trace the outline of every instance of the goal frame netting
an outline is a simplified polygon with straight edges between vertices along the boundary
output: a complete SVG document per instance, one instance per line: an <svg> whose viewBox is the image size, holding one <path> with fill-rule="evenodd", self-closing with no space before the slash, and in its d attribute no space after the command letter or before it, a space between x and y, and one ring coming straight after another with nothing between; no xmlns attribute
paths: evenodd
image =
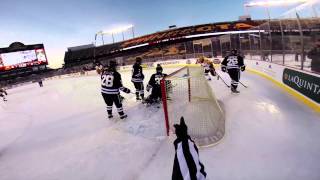
<svg viewBox="0 0 320 180"><path fill-rule="evenodd" d="M184 116L188 127L188 133L198 145L203 147L217 144L223 137L225 133L225 115L216 97L212 88L205 77L201 66L193 65L186 65L163 78L160 82L161 87L163 111L164 112L165 130L166 135L174 134L174 129L173 125L178 122L181 116Z"/></svg>
<svg viewBox="0 0 320 180"><path fill-rule="evenodd" d="M169 136L170 130L169 119L168 110L167 95L166 80L171 77L184 70L187 69L188 87L187 91L186 98L188 98L189 102L191 101L191 95L190 80L188 77L190 76L189 67L187 66L185 66L172 73L163 78L160 82L161 87L162 99L163 108L164 112L165 122L166 132L167 136Z"/></svg>

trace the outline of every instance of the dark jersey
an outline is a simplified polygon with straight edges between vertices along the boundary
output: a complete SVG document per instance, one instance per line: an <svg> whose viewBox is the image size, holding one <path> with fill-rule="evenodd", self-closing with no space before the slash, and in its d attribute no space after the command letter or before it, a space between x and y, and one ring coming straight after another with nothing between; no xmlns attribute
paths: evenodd
<svg viewBox="0 0 320 180"><path fill-rule="evenodd" d="M7 93L4 89L0 89L0 94L4 94L7 95Z"/></svg>
<svg viewBox="0 0 320 180"><path fill-rule="evenodd" d="M166 76L168 75L166 74L160 73L162 74L157 73L155 74L153 74L150 79L148 85L149 86L153 88L160 88L160 81Z"/></svg>
<svg viewBox="0 0 320 180"><path fill-rule="evenodd" d="M244 66L243 58L241 56L235 55L229 55L227 56L226 56L221 64L222 67L226 67L228 69L238 69Z"/></svg>
<svg viewBox="0 0 320 180"><path fill-rule="evenodd" d="M116 71L107 71L103 70L101 74L101 89L102 93L107 94L118 94L120 93L119 90L125 91L128 89L124 87L123 87L121 79L121 75Z"/></svg>
<svg viewBox="0 0 320 180"><path fill-rule="evenodd" d="M143 74L141 65L140 65L136 63L133 65L132 74L132 80L130 81L135 82L143 82L144 76Z"/></svg>

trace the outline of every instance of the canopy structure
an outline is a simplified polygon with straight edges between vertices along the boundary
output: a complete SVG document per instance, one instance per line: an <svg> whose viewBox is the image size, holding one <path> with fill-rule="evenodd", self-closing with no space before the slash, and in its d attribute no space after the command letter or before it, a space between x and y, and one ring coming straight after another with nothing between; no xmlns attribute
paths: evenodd
<svg viewBox="0 0 320 180"><path fill-rule="evenodd" d="M112 36L113 44L115 41L114 35L117 34L121 33L122 35L123 41L125 40L124 37L124 32L129 31L127 30L131 30L132 32L132 37L134 37L134 25L130 24L129 25L119 26L115 28L108 30L104 30L98 31L95 35L95 43L96 45L97 36L100 35L102 39L102 43L104 44L104 41L103 36L106 35L110 35Z"/></svg>
<svg viewBox="0 0 320 180"><path fill-rule="evenodd" d="M264 7L269 6L277 6L288 5L298 3L304 3L309 1L311 0L269 0L265 1L252 1L248 3L245 3L244 6L247 7L251 7L260 6Z"/></svg>

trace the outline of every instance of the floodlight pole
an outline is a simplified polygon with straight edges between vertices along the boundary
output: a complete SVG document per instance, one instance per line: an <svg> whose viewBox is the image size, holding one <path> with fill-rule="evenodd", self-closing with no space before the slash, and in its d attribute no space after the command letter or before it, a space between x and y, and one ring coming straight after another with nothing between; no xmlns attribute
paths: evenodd
<svg viewBox="0 0 320 180"><path fill-rule="evenodd" d="M113 33L111 33L112 39L114 44L114 42L115 42Z"/></svg>
<svg viewBox="0 0 320 180"><path fill-rule="evenodd" d="M202 53L204 57L204 50L202 42L201 43Z"/></svg>
<svg viewBox="0 0 320 180"><path fill-rule="evenodd" d="M94 47L93 52L93 60L95 63L96 59L96 44L97 36L97 32L95 35Z"/></svg>
<svg viewBox="0 0 320 180"><path fill-rule="evenodd" d="M244 5L244 11L245 15L250 15L249 11L249 7L248 7Z"/></svg>
<svg viewBox="0 0 320 180"><path fill-rule="evenodd" d="M270 55L270 60L272 63L272 40L271 25L271 18L269 8L270 7L266 6L266 9L268 17L268 24L270 39L270 53L269 51Z"/></svg>
<svg viewBox="0 0 320 180"><path fill-rule="evenodd" d="M194 41L192 41L193 48L194 58L196 58L195 49L194 45Z"/></svg>
<svg viewBox="0 0 320 180"><path fill-rule="evenodd" d="M302 27L301 22L300 16L299 15L297 11L296 10L296 14L298 26L300 35L301 47L301 70L303 70L304 63L305 59L305 51L304 53L305 49L304 40Z"/></svg>
<svg viewBox="0 0 320 180"><path fill-rule="evenodd" d="M252 48L251 39L251 35L249 32L248 36L249 40L249 45L250 55L251 60L252 58Z"/></svg>
<svg viewBox="0 0 320 180"><path fill-rule="evenodd" d="M229 34L229 37L230 45L229 47L231 52L232 48L232 43L231 34Z"/></svg>
<svg viewBox="0 0 320 180"><path fill-rule="evenodd" d="M186 57L187 55L187 53L186 42L184 42L185 55Z"/></svg>
<svg viewBox="0 0 320 180"><path fill-rule="evenodd" d="M212 57L213 59L213 55L214 57L213 51L212 38L210 38L210 44Z"/></svg>
<svg viewBox="0 0 320 180"><path fill-rule="evenodd" d="M281 33L281 37L282 49L282 54L283 58L282 56L283 59L281 60L284 62L282 62L284 66L285 60L285 46L284 42L285 44L284 39L284 34L283 30L282 23L281 19L279 19Z"/></svg>
<svg viewBox="0 0 320 180"><path fill-rule="evenodd" d="M223 58L223 54L222 45L220 38L222 36L219 36L219 40L220 48L221 57Z"/></svg>
<svg viewBox="0 0 320 180"><path fill-rule="evenodd" d="M260 25L258 26L259 32L259 42L260 56L260 60L264 60L262 58L262 39L261 35L262 37Z"/></svg>
<svg viewBox="0 0 320 180"><path fill-rule="evenodd" d="M133 39L135 37L134 28L134 26L131 27Z"/></svg>
<svg viewBox="0 0 320 180"><path fill-rule="evenodd" d="M242 52L241 40L241 36L239 32L238 34L239 42L239 51Z"/></svg>
<svg viewBox="0 0 320 180"><path fill-rule="evenodd" d="M311 5L312 10L314 14L315 18L318 18L318 15L316 10L314 6L315 5Z"/></svg>

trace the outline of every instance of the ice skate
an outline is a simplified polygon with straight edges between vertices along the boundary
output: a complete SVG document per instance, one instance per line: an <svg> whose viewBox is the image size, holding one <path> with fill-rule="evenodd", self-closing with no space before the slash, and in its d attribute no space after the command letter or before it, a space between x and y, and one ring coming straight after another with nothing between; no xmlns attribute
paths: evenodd
<svg viewBox="0 0 320 180"><path fill-rule="evenodd" d="M238 94L240 93L241 92L236 89L232 87L231 88L231 92L237 94Z"/></svg>
<svg viewBox="0 0 320 180"><path fill-rule="evenodd" d="M124 119L127 118L127 114L124 114L120 116L120 119Z"/></svg>

